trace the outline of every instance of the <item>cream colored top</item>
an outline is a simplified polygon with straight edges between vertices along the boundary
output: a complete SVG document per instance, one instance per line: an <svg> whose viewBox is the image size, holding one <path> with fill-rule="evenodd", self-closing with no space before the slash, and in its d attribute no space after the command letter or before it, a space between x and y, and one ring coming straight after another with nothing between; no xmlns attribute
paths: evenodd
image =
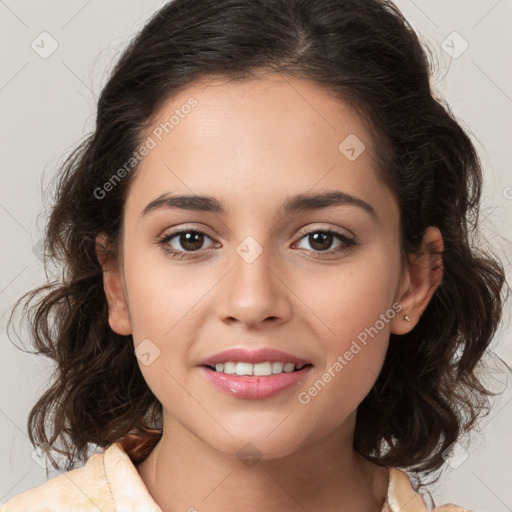
<svg viewBox="0 0 512 512"><path fill-rule="evenodd" d="M82 467L61 474L52 478L38 487L31 489L12 498L0 508L0 512L162 512L148 491L131 460L119 443L114 443L103 452L92 455ZM406 473L396 468L390 467L387 499L382 512L430 512L420 494L415 492ZM467 509L450 504L433 508L434 512L473 512Z"/></svg>

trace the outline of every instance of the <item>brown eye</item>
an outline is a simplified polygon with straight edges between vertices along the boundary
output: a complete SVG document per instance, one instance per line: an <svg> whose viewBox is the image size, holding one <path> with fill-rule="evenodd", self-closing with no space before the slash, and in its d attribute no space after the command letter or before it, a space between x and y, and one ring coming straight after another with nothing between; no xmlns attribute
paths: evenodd
<svg viewBox="0 0 512 512"><path fill-rule="evenodd" d="M348 251L351 247L356 245L355 240L343 234L328 229L326 230L319 230L303 233L302 234L301 241L306 239L310 247L305 249L315 252L335 253L339 252ZM334 248L331 248L333 244L338 239L338 246ZM304 247L298 247L304 250Z"/></svg>
<svg viewBox="0 0 512 512"><path fill-rule="evenodd" d="M310 246L315 250L322 251L328 249L331 245L334 239L333 235L329 233L325 232L317 232L308 235L308 241L310 242Z"/></svg>
<svg viewBox="0 0 512 512"><path fill-rule="evenodd" d="M206 239L211 240L210 236L198 229L183 229L181 230L177 230L171 233L164 235L158 242L162 249L174 258L182 259L186 259L190 257L195 253L199 254L192 257L196 258L202 254L204 248L203 246ZM211 247L216 246L213 243Z"/></svg>
<svg viewBox="0 0 512 512"><path fill-rule="evenodd" d="M186 251L195 251L199 250L202 246L204 242L204 234L200 232L194 231L189 231L178 234L176 238L177 238L182 248Z"/></svg>

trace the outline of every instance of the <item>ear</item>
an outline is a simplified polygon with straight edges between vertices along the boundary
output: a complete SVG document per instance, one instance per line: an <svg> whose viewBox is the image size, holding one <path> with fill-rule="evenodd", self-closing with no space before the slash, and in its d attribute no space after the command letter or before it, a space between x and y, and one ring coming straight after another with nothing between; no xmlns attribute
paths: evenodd
<svg viewBox="0 0 512 512"><path fill-rule="evenodd" d="M109 243L105 234L101 233L96 238L96 253L103 270L103 275L104 289L108 305L108 314L109 324L113 331L121 335L130 335L132 330L128 311L127 302L122 269L118 262L114 260L108 249Z"/></svg>
<svg viewBox="0 0 512 512"><path fill-rule="evenodd" d="M442 236L440 231L437 227L431 226L426 229L419 254L410 255L408 265L398 293L397 300L403 307L399 314L393 318L390 325L392 333L401 335L411 331L417 323L443 278L443 265L442 254L444 247ZM406 314L411 321L405 320Z"/></svg>

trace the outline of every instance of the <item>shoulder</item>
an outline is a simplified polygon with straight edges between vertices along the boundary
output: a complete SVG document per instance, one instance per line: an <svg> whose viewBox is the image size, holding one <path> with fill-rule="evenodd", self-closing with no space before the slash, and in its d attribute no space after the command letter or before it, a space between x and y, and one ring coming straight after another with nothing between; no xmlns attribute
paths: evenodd
<svg viewBox="0 0 512 512"><path fill-rule="evenodd" d="M389 478L387 502L382 512L472 512L471 510L453 504L435 505L428 491L418 492L417 487L413 485L407 473L394 467L389 467Z"/></svg>
<svg viewBox="0 0 512 512"><path fill-rule="evenodd" d="M162 512L149 493L136 468L129 457L118 442L111 444L104 452L92 455L83 467L72 470L53 478L42 485L16 496L0 507L0 512L69 512L116 512L116 510L144 510L144 512Z"/></svg>
<svg viewBox="0 0 512 512"><path fill-rule="evenodd" d="M0 512L55 512L65 510L69 512L85 512L101 510L105 512L115 512L114 502L109 488L109 484L105 474L104 461L104 453L96 453L89 458L84 466L61 474L34 488L15 496L6 503L0 507Z"/></svg>

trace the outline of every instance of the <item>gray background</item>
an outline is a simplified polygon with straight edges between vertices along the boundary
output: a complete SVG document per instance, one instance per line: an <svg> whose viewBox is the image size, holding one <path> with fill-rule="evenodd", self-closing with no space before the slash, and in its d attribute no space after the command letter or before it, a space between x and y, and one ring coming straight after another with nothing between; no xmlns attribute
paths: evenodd
<svg viewBox="0 0 512 512"><path fill-rule="evenodd" d="M0 166L0 219L3 244L0 260L0 309L2 313L0 335L0 433L0 502L46 481L46 474L27 437L26 422L29 410L46 385L52 367L46 360L21 352L13 346L6 333L8 310L20 295L44 281L43 267L37 251L44 221L44 187L70 150L93 128L96 100L107 77L109 69L129 40L153 12L163 5L165 1L75 0L70 1L0 0L0 43L2 51L0 74ZM482 225L484 233L506 265L509 279L512 232L512 142L512 81L510 70L512 0L398 0L397 4L431 49L438 65L432 85L447 99L457 118L471 131L485 169L485 186L482 208ZM452 502L479 512L503 512L512 510L512 394L510 372L501 372L485 377L495 390L506 390L496 399L492 413L481 422L481 431L472 434L470 446L460 447L449 459L443 479L429 488L437 503ZM508 309L503 325L493 345L492 360L504 367L502 361L512 367L510 313ZM39 36L46 30L59 45L55 52L43 59L40 54L50 50L52 42L48 36Z"/></svg>

